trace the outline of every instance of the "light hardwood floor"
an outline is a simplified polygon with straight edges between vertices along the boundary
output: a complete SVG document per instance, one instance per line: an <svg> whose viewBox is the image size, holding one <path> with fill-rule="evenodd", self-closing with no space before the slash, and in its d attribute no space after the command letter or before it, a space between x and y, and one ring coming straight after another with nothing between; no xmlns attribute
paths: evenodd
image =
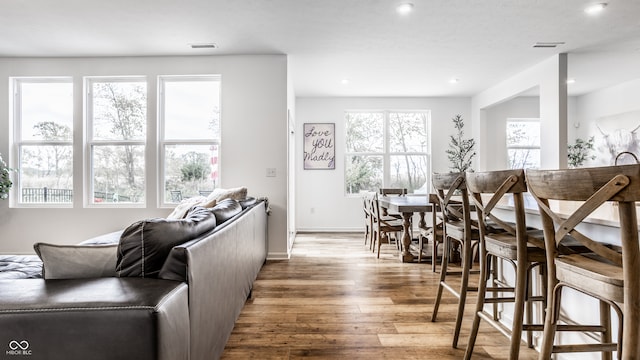
<svg viewBox="0 0 640 360"><path fill-rule="evenodd" d="M475 301L475 294L469 300L458 350L450 347L457 300L447 292L443 295L438 322L430 321L438 277L427 263L402 264L394 245L383 244L383 252L378 260L363 242L363 234L301 234L297 236L292 257L289 261L269 261L262 269L255 283L251 299L247 301L223 353L222 359L292 359L305 358L330 359L459 359L463 357ZM474 359L503 359L508 356L509 340L489 326L482 324L474 352ZM520 359L536 359L538 353L522 344Z"/></svg>

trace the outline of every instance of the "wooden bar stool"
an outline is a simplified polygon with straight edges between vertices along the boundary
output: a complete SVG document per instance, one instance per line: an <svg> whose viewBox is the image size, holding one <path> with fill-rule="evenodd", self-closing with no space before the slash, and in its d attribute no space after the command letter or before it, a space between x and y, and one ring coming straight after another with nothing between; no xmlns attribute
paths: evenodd
<svg viewBox="0 0 640 360"><path fill-rule="evenodd" d="M523 195L527 190L523 169L486 172L470 172L466 174L467 187L472 196L478 215L478 224L480 232L480 279L475 313L464 359L471 359L480 323L483 320L510 338L510 359L518 359L523 329L527 331L527 342L529 347L533 347L533 330L542 331L542 324L533 324L533 301L541 301L546 307L545 296L545 281L543 281L542 296L532 297L532 279L535 272L545 265L545 250L542 230L527 229ZM503 219L495 214L496 205L506 196L511 196L513 200L515 223ZM498 303L513 303L514 307L511 330L499 321L496 308ZM496 268L500 260L504 263L509 263L514 267L515 277L514 284L506 284L503 280L496 277ZM493 313L488 313L484 308L484 304L493 304ZM525 309L527 318L524 322ZM489 281L491 286L486 286Z"/></svg>
<svg viewBox="0 0 640 360"><path fill-rule="evenodd" d="M477 291L477 287L469 287L469 278L473 257L473 250L479 241L479 233L477 228L473 227L470 215L470 207L464 173L444 173L432 175L432 183L439 200L444 222L444 244L443 248L439 282L431 321L436 322L443 289L445 289L458 298L458 305L452 347L457 347L467 294L468 291ZM453 272L448 270L453 241L460 245L462 271ZM460 276L460 289L456 289L447 281L447 277L452 275ZM460 196L460 202L453 199L454 194Z"/></svg>
<svg viewBox="0 0 640 360"><path fill-rule="evenodd" d="M526 175L529 191L538 203L543 224L545 244L547 252L547 270L549 285L548 295L549 299L545 322L543 339L539 359L549 359L552 353L569 352L604 352L603 357L607 358L612 350L617 350L619 359L640 359L640 251L638 241L638 225L635 202L640 200L640 165L625 165L605 167L562 170L528 170ZM592 326L557 324L561 308L561 296L563 287L568 287L600 300L600 324ZM611 202L617 210L620 223L619 234L621 248L595 241L576 229L584 219L605 202ZM601 342L597 344L569 344L553 345L556 331L589 331L601 334ZM578 254L567 252L562 246L565 235L569 235L591 250L590 254ZM555 206L550 205L551 200L583 202L569 217L559 215ZM611 342L610 318L610 307L614 309L620 318L617 346Z"/></svg>

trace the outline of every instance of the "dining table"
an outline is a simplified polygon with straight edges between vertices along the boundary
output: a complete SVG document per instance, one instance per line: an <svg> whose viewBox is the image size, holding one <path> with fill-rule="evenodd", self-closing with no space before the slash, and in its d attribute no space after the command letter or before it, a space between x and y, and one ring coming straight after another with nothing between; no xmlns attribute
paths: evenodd
<svg viewBox="0 0 640 360"><path fill-rule="evenodd" d="M425 213L433 211L433 207L429 200L429 196L425 194L423 195L389 196L381 196L379 199L380 206L386 209L390 213L398 213L402 215L403 225L402 250L400 257L402 262L413 262L415 258L410 249L412 239L411 234L412 217L415 213L419 213L419 228L426 228Z"/></svg>

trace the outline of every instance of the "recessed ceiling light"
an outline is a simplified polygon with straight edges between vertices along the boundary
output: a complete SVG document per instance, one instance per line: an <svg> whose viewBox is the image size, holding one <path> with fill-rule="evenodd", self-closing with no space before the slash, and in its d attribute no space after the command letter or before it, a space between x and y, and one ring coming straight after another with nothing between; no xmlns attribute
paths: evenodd
<svg viewBox="0 0 640 360"><path fill-rule="evenodd" d="M566 80L566 84L572 84L576 82L577 81L573 78L569 78Z"/></svg>
<svg viewBox="0 0 640 360"><path fill-rule="evenodd" d="M349 80L347 79L342 79L341 82L341 84L346 85L348 85L349 84Z"/></svg>
<svg viewBox="0 0 640 360"><path fill-rule="evenodd" d="M460 82L460 79L458 78L453 78L449 80L449 83L454 84L456 84Z"/></svg>
<svg viewBox="0 0 640 360"><path fill-rule="evenodd" d="M597 3L599 4L595 4L591 5L584 9L584 11L588 14L593 15L599 13L604 10L607 5L607 3Z"/></svg>
<svg viewBox="0 0 640 360"><path fill-rule="evenodd" d="M218 45L214 43L192 43L194 44L190 44L190 47L194 49L214 49L218 48Z"/></svg>
<svg viewBox="0 0 640 360"><path fill-rule="evenodd" d="M413 11L414 5L413 3L405 3L398 5L396 8L397 13L403 15L405 15L410 13Z"/></svg>

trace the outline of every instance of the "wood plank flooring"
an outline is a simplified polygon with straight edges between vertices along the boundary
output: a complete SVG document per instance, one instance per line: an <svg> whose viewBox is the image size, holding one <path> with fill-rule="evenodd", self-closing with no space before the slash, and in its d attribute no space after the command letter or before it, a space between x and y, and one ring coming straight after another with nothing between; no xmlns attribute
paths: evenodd
<svg viewBox="0 0 640 360"><path fill-rule="evenodd" d="M297 236L292 257L289 261L269 261L262 269L254 286L252 297L245 305L223 353L222 359L419 359L462 359L465 350L476 295L470 296L458 349L452 349L451 342L457 300L445 290L437 323L430 321L438 278L427 263L402 264L394 245L383 244L380 260L363 244L363 234L324 234L301 234ZM482 324L474 352L473 359L504 359L508 357L509 340L486 324ZM538 354L523 343L520 354L520 359L536 359Z"/></svg>

